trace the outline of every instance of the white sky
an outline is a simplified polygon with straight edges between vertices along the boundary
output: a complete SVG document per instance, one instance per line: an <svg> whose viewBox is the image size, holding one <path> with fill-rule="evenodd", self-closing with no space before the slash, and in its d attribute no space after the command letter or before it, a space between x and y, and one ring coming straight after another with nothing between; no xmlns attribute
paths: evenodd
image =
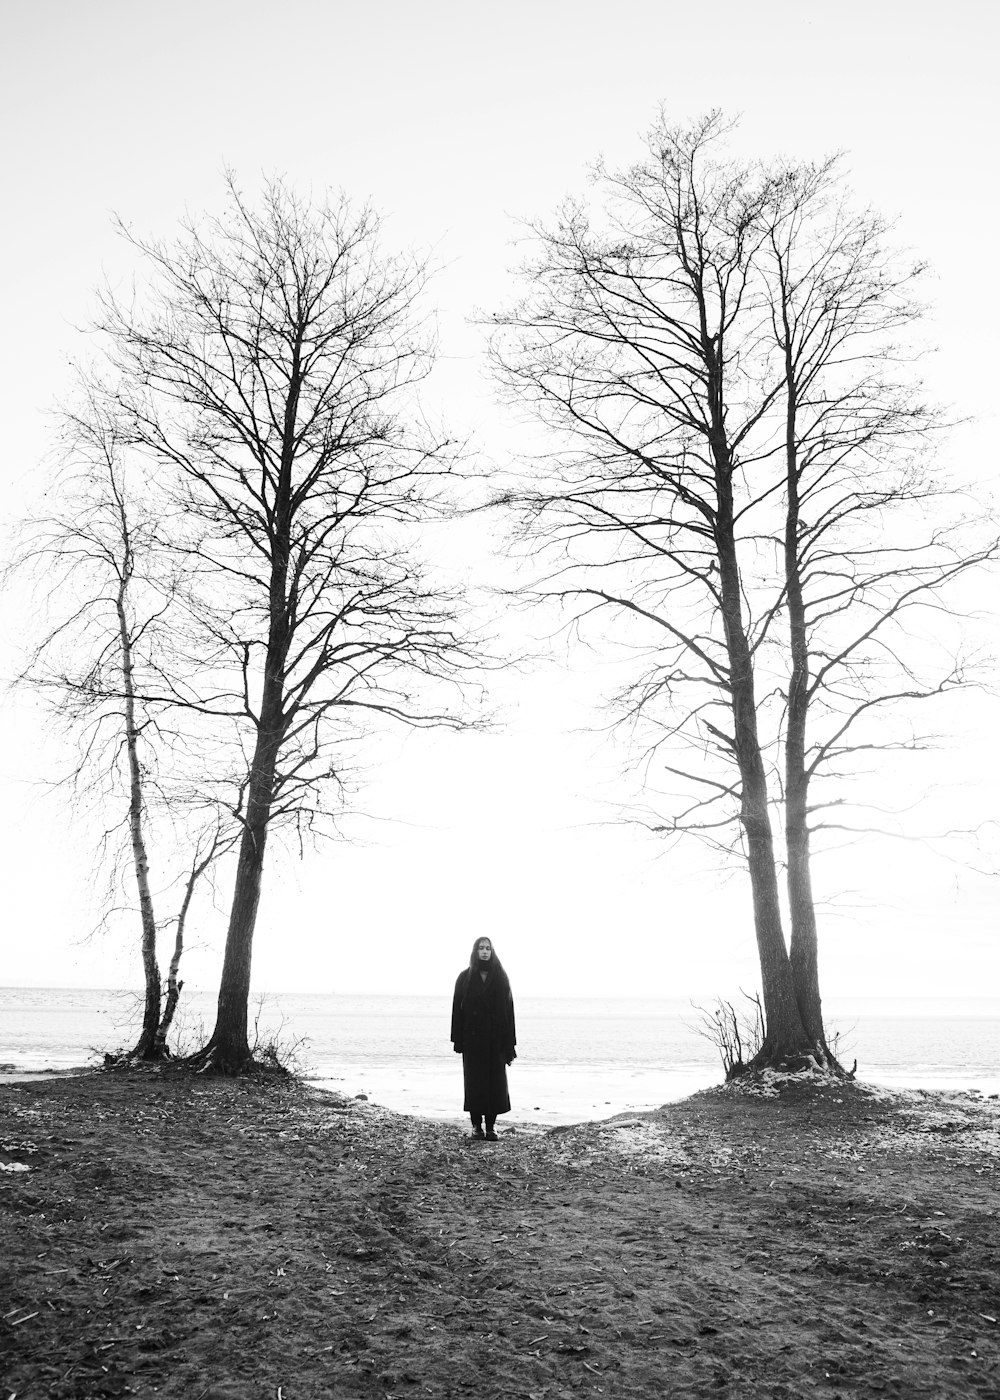
<svg viewBox="0 0 1000 1400"><path fill-rule="evenodd" d="M972 419L953 447L996 488L997 120L998 7L989 0L849 0L836 5L722 0L710 7L664 1L476 4L421 0L197 0L39 0L5 9L0 74L6 213L0 232L4 327L0 344L6 517L15 520L36 491L49 428L43 415L66 390L99 280L127 278L129 265L110 225L115 211L142 232L170 236L181 213L219 207L224 165L252 192L262 173L282 173L299 188L341 187L388 213L388 240L435 249L447 419L502 463L521 439L480 378L478 334L465 318L510 296L512 218L548 213L565 193L583 189L586 165L603 151L612 164L632 158L661 101L679 122L718 106L743 119L739 139L747 152L815 157L845 149L857 193L900 221L900 235L937 269L932 390ZM594 677L570 679L556 665L503 690L508 726L494 737L435 739L419 734L386 746L365 803L383 821L364 825L365 842L269 865L255 945L254 980L261 989L446 991L479 931L493 935L518 993L713 994L756 982L749 895L739 874L723 881L691 847L667 858L637 830L593 824L614 792L615 763L600 739L567 731L586 722ZM1000 983L999 882L935 859L918 842L853 850L819 872L822 888L842 896L841 912L820 927L826 994L995 994ZM0 945L0 984L108 986L140 981L132 926L81 943L94 920L92 839L37 782L56 773L57 753L30 707L5 698L0 762L0 836L6 932ZM947 809L995 817L999 770L993 710L979 702L966 711L955 746L919 782L959 781ZM191 986L216 987L224 932L223 914L202 908L185 970ZM7 597L0 620L8 636L18 628L24 600Z"/></svg>

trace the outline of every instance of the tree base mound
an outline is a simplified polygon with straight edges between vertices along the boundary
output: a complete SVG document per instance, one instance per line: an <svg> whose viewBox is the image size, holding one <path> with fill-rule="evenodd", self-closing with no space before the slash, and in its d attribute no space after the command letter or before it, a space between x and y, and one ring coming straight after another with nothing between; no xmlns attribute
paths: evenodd
<svg viewBox="0 0 1000 1400"><path fill-rule="evenodd" d="M801 1067L745 1066L740 1072L730 1074L723 1085L706 1092L739 1097L798 1099L812 1097L828 1097L832 1094L842 1096L857 1093L863 1096L868 1092L867 1087L855 1080L856 1067L849 1072L835 1062L833 1066L823 1066L813 1062Z"/></svg>
<svg viewBox="0 0 1000 1400"><path fill-rule="evenodd" d="M131 1052L105 1055L101 1072L128 1075L147 1075L165 1078L176 1077L243 1078L259 1082L286 1082L295 1078L293 1071L281 1063L279 1057L269 1051L261 1055L250 1055L238 1064L224 1061L202 1050L185 1058L169 1056L155 1060L139 1058Z"/></svg>
<svg viewBox="0 0 1000 1400"><path fill-rule="evenodd" d="M160 1066L174 1061L169 1048L164 1045L155 1049L144 1049L141 1045L131 1049L106 1052L103 1057L103 1069L108 1070L126 1070Z"/></svg>
<svg viewBox="0 0 1000 1400"><path fill-rule="evenodd" d="M266 1079L288 1079L293 1077L292 1071L284 1064L277 1049L271 1045L261 1051L227 1052L210 1042L205 1047L177 1062L186 1072L211 1077Z"/></svg>
<svg viewBox="0 0 1000 1400"><path fill-rule="evenodd" d="M734 1081L748 1074L752 1075L770 1071L784 1075L805 1074L831 1075L842 1080L850 1080L856 1075L857 1061L849 1072L825 1044L803 1047L772 1046L765 1043L747 1063L738 1060L727 1070L726 1081Z"/></svg>

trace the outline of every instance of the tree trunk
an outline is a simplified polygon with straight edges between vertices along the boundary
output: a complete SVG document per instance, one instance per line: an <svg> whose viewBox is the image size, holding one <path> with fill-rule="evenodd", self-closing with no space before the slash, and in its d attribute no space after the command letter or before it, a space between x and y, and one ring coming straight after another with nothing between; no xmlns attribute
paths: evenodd
<svg viewBox="0 0 1000 1400"><path fill-rule="evenodd" d="M138 755L139 730L136 723L132 650L126 610L126 596L131 574L127 560L121 573L116 601L122 656L123 687L125 708L125 734L130 783L129 819L134 868L138 890L142 933L141 950L145 986L143 1024L139 1039L130 1055L138 1060L154 1060L161 1057L162 1049L157 1040L162 993L156 946L156 923L148 873L149 869L143 827L143 798L141 766ZM123 519L123 538L127 554L129 549L125 523Z"/></svg>
<svg viewBox="0 0 1000 1400"><path fill-rule="evenodd" d="M799 551L800 533L800 510L796 426L797 400L789 331L785 324L785 344L787 395L786 426L787 491L784 554L791 665L788 690L785 753L785 803L788 895L791 924L790 961L793 983L801 1019L818 1062L836 1066L826 1042L819 985L817 924L811 882L808 813L808 775L805 756L807 719L810 696L810 661Z"/></svg>
<svg viewBox="0 0 1000 1400"><path fill-rule="evenodd" d="M809 836L806 822L795 809L805 807L804 800L797 795L794 805L786 792L786 812L788 859L787 882L792 928L790 954L790 963L795 994L803 1024L817 1056L820 1060L832 1063L833 1059L826 1042L819 985L817 924L811 886Z"/></svg>
<svg viewBox="0 0 1000 1400"><path fill-rule="evenodd" d="M768 813L766 779L757 730L752 664L741 620L729 608L726 629L731 661L733 715L742 792L741 820L746 839L755 929L761 973L766 1032L764 1043L754 1061L754 1067L783 1064L801 1057L809 1042L799 1011L782 926L772 830Z"/></svg>
<svg viewBox="0 0 1000 1400"><path fill-rule="evenodd" d="M754 1067L785 1064L800 1058L810 1045L800 1014L782 927L772 832L765 807L766 797L755 773L744 771L741 763L743 795L741 818L747 841L747 850L765 1017L765 1040L754 1061Z"/></svg>
<svg viewBox="0 0 1000 1400"><path fill-rule="evenodd" d="M219 831L217 830L206 855L202 856L200 846L197 851L187 881L183 900L178 914L174 949L168 971L166 1001L157 1031L157 1041L161 1054L166 1058L169 1054L166 1041L174 1016L183 984L178 978L179 965L183 951L187 916L197 881L213 861L219 846Z"/></svg>
<svg viewBox="0 0 1000 1400"><path fill-rule="evenodd" d="M273 791L278 742L274 728L265 729L262 718L251 771L246 819L241 840L219 993L216 1025L209 1043L197 1058L204 1061L205 1066L227 1073L240 1073L250 1066L252 1059L248 1038L248 1010L253 939L260 895L264 857Z"/></svg>
<svg viewBox="0 0 1000 1400"><path fill-rule="evenodd" d="M767 780L759 740L752 657L742 614L740 574L735 539L732 488L732 469L722 413L721 372L709 345L705 361L714 367L712 378L718 385L714 398L716 422L714 448L717 502L715 543L720 572L721 606L729 664L735 752L741 779L741 823L745 832L766 1026L764 1043L753 1062L753 1067L784 1064L800 1058L808 1043L796 1001L782 925L772 830L768 811Z"/></svg>
<svg viewBox="0 0 1000 1400"><path fill-rule="evenodd" d="M170 1054L167 1044L167 1037L174 1018L180 994L184 985L183 981L177 979L176 975L168 976L167 992L156 1038L160 1058L168 1058Z"/></svg>
<svg viewBox="0 0 1000 1400"><path fill-rule="evenodd" d="M178 916L174 950L168 970L166 998L156 1034L156 1041L160 1057L167 1058L170 1053L167 1046L167 1038L175 1013L183 983L177 977L184 944L184 933L187 909L192 895L195 877L192 872Z"/></svg>
<svg viewBox="0 0 1000 1400"><path fill-rule="evenodd" d="M282 458L275 493L268 602L269 623L260 712L249 783L246 817L241 841L220 987L216 1026L203 1054L205 1065L226 1073L240 1073L253 1063L248 1037L248 1010L253 939L260 896L265 848L274 795L278 758L284 734L285 671L292 626L292 607L286 594L292 519L292 472L296 448L295 420L300 386L300 343L294 347L291 375L284 410Z"/></svg>

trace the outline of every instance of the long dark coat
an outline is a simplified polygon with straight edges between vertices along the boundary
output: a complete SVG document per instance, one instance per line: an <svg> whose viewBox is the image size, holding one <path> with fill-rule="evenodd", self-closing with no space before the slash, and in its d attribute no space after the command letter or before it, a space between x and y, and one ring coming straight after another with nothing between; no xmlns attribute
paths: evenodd
<svg viewBox="0 0 1000 1400"><path fill-rule="evenodd" d="M455 1050L463 1055L464 1109L474 1115L482 1115L492 1119L511 1110L505 1068L516 1056L514 1007L508 977L493 958L484 982L478 967L464 969L456 981L452 1012L451 1037Z"/></svg>

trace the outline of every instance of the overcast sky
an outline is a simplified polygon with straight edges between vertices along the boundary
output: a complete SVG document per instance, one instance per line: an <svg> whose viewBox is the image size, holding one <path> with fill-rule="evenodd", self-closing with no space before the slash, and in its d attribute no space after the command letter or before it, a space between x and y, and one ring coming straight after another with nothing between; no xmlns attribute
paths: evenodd
<svg viewBox="0 0 1000 1400"><path fill-rule="evenodd" d="M387 214L387 242L433 250L447 401L436 407L490 459L502 463L524 443L482 379L480 338L469 318L509 298L514 220L548 212L565 194L584 189L587 165L603 152L611 164L632 160L660 104L680 123L717 106L742 119L737 143L745 153L816 158L843 149L857 195L899 221L900 237L935 267L930 335L939 348L926 373L935 395L970 419L949 450L980 465L984 489L996 490L997 148L997 6L987 0L782 3L519 3L191 0L37 0L5 9L0 75L6 206L2 238L4 515L14 521L34 500L51 428L44 415L67 389L99 281L126 282L131 266L110 222L115 212L140 232L169 237L183 213L219 209L225 166L251 194L264 174L278 173L307 192L336 186ZM432 991L448 986L478 932L489 932L521 993L712 994L755 984L756 964L748 891L738 873L725 880L692 849L667 856L639 831L600 822L615 792L616 757L585 726L600 676L567 676L559 661L501 692L507 727L491 737L436 739L421 734L382 747L355 842L269 866L255 944L254 984L269 989ZM821 921L823 985L831 994L995 994L1000 983L999 882L934 857L917 841L845 852L821 880L841 905ZM114 986L141 980L132 925L83 942L95 916L93 835L39 785L61 761L37 712L6 697L0 753L4 922L0 984ZM992 707L976 700L958 722L955 741L918 781L941 792L941 812L995 816L1000 765ZM185 971L192 986L217 986L225 918L203 909ZM21 625L25 599L8 595L1 619L9 640ZM5 677L17 663L9 643L0 654Z"/></svg>

